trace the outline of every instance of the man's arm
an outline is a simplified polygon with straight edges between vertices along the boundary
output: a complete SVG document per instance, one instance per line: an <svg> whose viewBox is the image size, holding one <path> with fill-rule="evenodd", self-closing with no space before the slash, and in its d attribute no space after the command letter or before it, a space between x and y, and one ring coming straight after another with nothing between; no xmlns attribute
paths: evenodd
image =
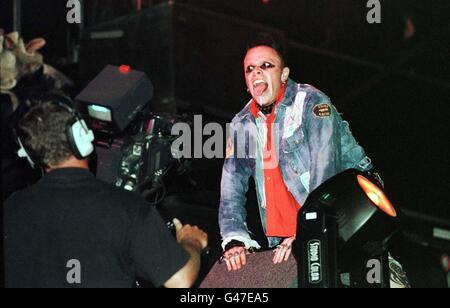
<svg viewBox="0 0 450 308"><path fill-rule="evenodd" d="M186 265L173 275L164 285L167 288L189 288L194 284L197 278L201 263L201 252L207 245L207 234L195 226L185 225L183 226L178 219L173 220L176 230L178 243L189 253L190 257Z"/></svg>
<svg viewBox="0 0 450 308"><path fill-rule="evenodd" d="M310 191L312 191L325 181L339 172L341 152L341 145L339 131L339 115L327 97L323 96L318 99L312 98L315 102L309 103L306 109L306 130L311 160L310 179Z"/></svg>
<svg viewBox="0 0 450 308"><path fill-rule="evenodd" d="M312 191L331 177L343 171L351 168L355 168L361 171L369 171L373 166L370 158L366 156L364 149L358 143L350 130L348 122L344 121L330 101L325 95L320 95L315 97L315 103L309 104L306 113L306 127L308 139L308 143L311 155L311 170L310 191ZM383 181L375 173L374 176L378 177L377 181L382 185Z"/></svg>
<svg viewBox="0 0 450 308"><path fill-rule="evenodd" d="M244 128L237 129L233 123L230 128L230 137L227 142L227 154L225 159L222 173L221 190L221 195L219 211L219 223L221 234L223 241L223 248L229 242L234 239L245 243L249 245L251 241L246 224L246 195L248 188L249 179L251 175L251 171L248 158L244 157L246 153L242 153L245 148L245 135Z"/></svg>
<svg viewBox="0 0 450 308"><path fill-rule="evenodd" d="M129 237L131 246L131 258L134 262L135 266L136 276L150 282L156 287L164 286L169 287L189 287L195 282L200 266L200 255L201 251L207 244L207 235L197 227L187 225L183 227L179 221L174 221L176 229L176 239L172 235L161 217L155 208L149 205L133 194L129 194L130 201L140 202L139 212L131 223L131 228Z"/></svg>

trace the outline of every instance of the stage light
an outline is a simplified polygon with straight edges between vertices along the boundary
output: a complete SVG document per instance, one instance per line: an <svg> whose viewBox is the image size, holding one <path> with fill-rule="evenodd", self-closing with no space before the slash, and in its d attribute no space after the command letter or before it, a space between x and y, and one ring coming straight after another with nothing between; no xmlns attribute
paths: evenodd
<svg viewBox="0 0 450 308"><path fill-rule="evenodd" d="M381 189L362 175L358 175L357 178L359 184L371 201L381 209L387 214L393 217L397 216L395 209Z"/></svg>
<svg viewBox="0 0 450 308"><path fill-rule="evenodd" d="M311 193L300 211L298 216L297 237L295 252L298 261L299 279L299 287L389 287L389 274L387 244L389 239L398 228L398 213L382 189L370 180L370 175L352 169L335 176L324 183ZM380 266L380 281L369 281L366 274L371 268L367 267L375 260Z"/></svg>

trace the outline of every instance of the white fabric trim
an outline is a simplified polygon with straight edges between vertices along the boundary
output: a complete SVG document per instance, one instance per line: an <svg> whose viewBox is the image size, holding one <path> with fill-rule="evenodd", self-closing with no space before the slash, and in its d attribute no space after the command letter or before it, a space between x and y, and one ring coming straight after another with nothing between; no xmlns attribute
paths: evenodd
<svg viewBox="0 0 450 308"><path fill-rule="evenodd" d="M257 119L256 123L257 127L258 139L258 149L259 154L257 158L257 168L261 168L260 169L262 173L262 187L261 206L264 210L266 207L266 195L265 188L264 165L264 149L266 145L267 141L267 135L268 131L266 122L262 120Z"/></svg>
<svg viewBox="0 0 450 308"><path fill-rule="evenodd" d="M249 238L241 236L234 236L224 239L222 242L222 249L224 250L226 245L232 241L232 240L236 240L241 242L244 243L246 249L248 249L252 247L258 249L262 248L261 247L257 242Z"/></svg>
<svg viewBox="0 0 450 308"><path fill-rule="evenodd" d="M287 107L285 115L284 123L284 127L283 138L284 139L291 137L296 129L301 126L302 122L303 112L305 101L307 93L303 91L297 94L295 101L291 106Z"/></svg>
<svg viewBox="0 0 450 308"><path fill-rule="evenodd" d="M301 182L305 188L307 192L310 192L309 188L310 184L310 172L307 172L303 173L300 177Z"/></svg>

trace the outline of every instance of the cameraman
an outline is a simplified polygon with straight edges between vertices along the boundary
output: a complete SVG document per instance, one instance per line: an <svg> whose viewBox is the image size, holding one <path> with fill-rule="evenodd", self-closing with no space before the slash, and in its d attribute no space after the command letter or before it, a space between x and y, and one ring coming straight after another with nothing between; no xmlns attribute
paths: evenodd
<svg viewBox="0 0 450 308"><path fill-rule="evenodd" d="M27 112L19 123L17 130L18 140L22 145L19 155L28 157L30 162L45 169L46 173L38 183L11 196L5 204L4 217L5 287L132 287L137 278L142 278L156 286L175 287L190 287L196 280L200 266L200 253L207 244L207 234L196 227L183 225L175 219L177 241L172 236L156 210L137 195L114 187L95 178L88 168L88 157L93 151L93 135L79 115L68 103L54 98L38 104Z"/></svg>

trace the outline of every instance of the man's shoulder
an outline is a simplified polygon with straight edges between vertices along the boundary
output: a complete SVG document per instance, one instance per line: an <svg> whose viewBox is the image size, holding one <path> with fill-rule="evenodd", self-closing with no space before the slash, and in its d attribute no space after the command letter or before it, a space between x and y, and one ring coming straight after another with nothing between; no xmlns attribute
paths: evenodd
<svg viewBox="0 0 450 308"><path fill-rule="evenodd" d="M91 178L85 181L82 186L74 185L65 189L57 197L62 200L76 195L79 202L86 202L96 200L97 204L108 204L108 206L117 207L115 206L124 207L130 210L135 205L138 207L146 202L141 196L136 193L125 190L99 179ZM39 182L22 190L14 192L4 203L5 208L24 206L26 206L30 203L36 203L36 199L44 198L47 200L53 195L52 186L46 185L42 186ZM86 189L88 185L90 189Z"/></svg>
<svg viewBox="0 0 450 308"><path fill-rule="evenodd" d="M28 199L23 197L26 196L29 189L30 188L26 188L26 189L13 192L9 197L5 200L3 205L5 209L7 209L15 204L19 203L20 200Z"/></svg>
<svg viewBox="0 0 450 308"><path fill-rule="evenodd" d="M5 224L10 224L14 225L17 217L24 213L28 213L32 209L41 201L40 195L36 195L35 184L27 187L20 190L14 192L5 200L3 205L4 215L4 220Z"/></svg>
<svg viewBox="0 0 450 308"><path fill-rule="evenodd" d="M324 92L313 86L308 84L298 84L298 92L305 92L306 94L306 103L310 105L314 104L323 103L330 103L331 105L331 101L328 95L327 96Z"/></svg>
<svg viewBox="0 0 450 308"><path fill-rule="evenodd" d="M36 202L37 197L37 193L39 193L39 189L37 187L40 181L39 179L39 181L31 185L27 186L15 191L5 200L3 205L5 208L9 206L14 206L28 202Z"/></svg>
<svg viewBox="0 0 450 308"><path fill-rule="evenodd" d="M232 124L236 124L244 121L244 120L247 116L251 115L250 108L251 102L253 101L249 101L245 106L240 112L235 115L231 122Z"/></svg>

